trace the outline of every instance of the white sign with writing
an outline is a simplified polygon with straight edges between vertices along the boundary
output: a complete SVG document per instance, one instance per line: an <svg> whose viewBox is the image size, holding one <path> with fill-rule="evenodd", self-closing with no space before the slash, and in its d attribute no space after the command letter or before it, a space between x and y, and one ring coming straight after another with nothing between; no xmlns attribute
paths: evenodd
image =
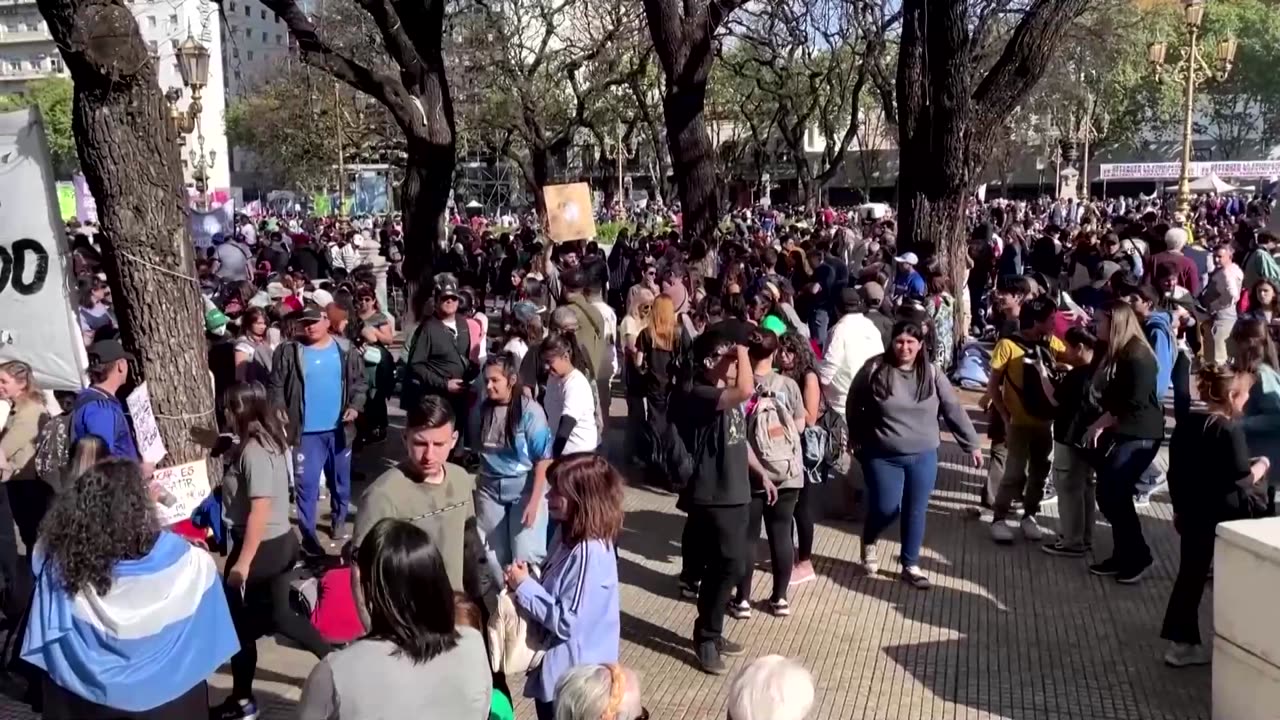
<svg viewBox="0 0 1280 720"><path fill-rule="evenodd" d="M127 398L127 405L132 421L136 443L143 461L154 464L163 459L167 453L153 410L147 385L144 381L131 392Z"/></svg>
<svg viewBox="0 0 1280 720"><path fill-rule="evenodd" d="M0 114L0 361L21 360L32 366L38 384L47 389L71 391L82 389L87 360L73 300L69 248L55 193L53 170L38 110L30 109Z"/></svg>
<svg viewBox="0 0 1280 720"><path fill-rule="evenodd" d="M1226 178L1256 179L1280 175L1280 161L1221 161L1217 162L1192 162L1189 166L1189 177L1198 178L1214 174ZM1143 163L1101 164L1100 169L1100 178L1106 180L1178 179L1181 168L1180 163L1173 162L1163 163Z"/></svg>
<svg viewBox="0 0 1280 720"><path fill-rule="evenodd" d="M161 525L167 526L190 518L195 509L210 495L211 489L208 477L207 463L204 459L174 467L156 470L152 478L151 487L156 499L157 512Z"/></svg>

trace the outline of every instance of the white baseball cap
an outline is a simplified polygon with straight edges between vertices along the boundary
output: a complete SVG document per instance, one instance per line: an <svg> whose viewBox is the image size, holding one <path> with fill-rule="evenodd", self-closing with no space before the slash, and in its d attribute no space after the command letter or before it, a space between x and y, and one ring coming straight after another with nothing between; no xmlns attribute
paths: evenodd
<svg viewBox="0 0 1280 720"><path fill-rule="evenodd" d="M907 252L899 256L895 257L895 261L898 262L908 264L914 266L918 264L919 262L917 255L912 252Z"/></svg>

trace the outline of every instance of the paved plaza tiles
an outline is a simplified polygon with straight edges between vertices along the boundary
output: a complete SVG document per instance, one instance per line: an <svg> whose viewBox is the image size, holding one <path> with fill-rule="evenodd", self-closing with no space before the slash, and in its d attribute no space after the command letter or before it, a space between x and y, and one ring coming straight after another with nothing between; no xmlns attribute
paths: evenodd
<svg viewBox="0 0 1280 720"><path fill-rule="evenodd" d="M620 543L619 571L622 582L622 661L642 673L644 701L655 720L724 719L726 691L733 674L754 656L775 653L796 657L812 670L818 689L814 719L1010 720L1207 720L1210 715L1210 668L1174 670L1162 665L1159 628L1177 564L1177 546L1167 498L1159 498L1140 512L1158 564L1145 582L1133 587L1087 574L1084 561L1052 557L1021 541L1010 547L996 547L985 526L972 516L975 475L946 462L931 504L922 567L935 582L930 592L913 589L896 580L897 526L881 544L882 574L866 578L858 565L857 524L824 522L817 532L814 557L818 580L791 589L792 617L778 620L758 606L749 621L726 619L727 635L748 647L747 657L729 659L730 674L718 678L697 670L688 640L695 616L694 605L675 596L682 517L669 494L643 487L628 488L626 529ZM307 653L262 640L257 688L264 720L292 719L302 683L315 660ZM758 603L767 600L771 578L767 571L756 571L752 597ZM10 699L2 700L0 718L35 718ZM220 699L231 683L225 667L212 681L214 699ZM1096 535L1100 549L1110 546L1109 530L1103 524ZM1212 594L1206 594L1201 623L1208 629ZM1052 503L1045 508L1045 524L1052 528L1056 509ZM531 719L533 707L522 701L517 716ZM511 678L518 695L523 679ZM962 460L954 448L943 456ZM768 557L762 541L758 557Z"/></svg>

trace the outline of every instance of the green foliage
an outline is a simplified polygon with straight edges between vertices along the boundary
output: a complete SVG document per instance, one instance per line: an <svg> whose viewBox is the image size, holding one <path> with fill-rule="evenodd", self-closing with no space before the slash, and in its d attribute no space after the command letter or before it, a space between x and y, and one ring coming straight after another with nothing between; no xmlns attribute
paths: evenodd
<svg viewBox="0 0 1280 720"><path fill-rule="evenodd" d="M21 94L0 96L0 111L8 111L33 106L39 108L43 121L56 175L59 179L68 179L78 166L77 152L72 128L73 84L69 78L51 77L30 82Z"/></svg>
<svg viewBox="0 0 1280 720"><path fill-rule="evenodd" d="M1223 69L1214 57L1217 43L1228 35L1234 36L1239 44L1234 66L1225 80L1210 80L1204 86L1197 105L1197 113L1204 124L1196 129L1213 137L1221 154L1229 159L1247 159L1249 140L1260 140L1264 149L1280 141L1280 49L1280 5L1274 0L1235 0L1206 5L1203 46L1208 64L1215 71Z"/></svg>
<svg viewBox="0 0 1280 720"><path fill-rule="evenodd" d="M595 241L600 245L611 245L615 243L618 235L624 229L632 233L636 232L634 226L629 223L612 221L597 225Z"/></svg>

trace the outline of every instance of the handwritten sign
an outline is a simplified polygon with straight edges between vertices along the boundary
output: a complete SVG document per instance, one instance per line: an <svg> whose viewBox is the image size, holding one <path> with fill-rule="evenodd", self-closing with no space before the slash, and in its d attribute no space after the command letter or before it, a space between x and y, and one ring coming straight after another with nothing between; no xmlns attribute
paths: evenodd
<svg viewBox="0 0 1280 720"><path fill-rule="evenodd" d="M143 461L154 464L163 459L167 453L154 414L147 386L145 382L135 388L127 398L127 405L133 424L136 443Z"/></svg>
<svg viewBox="0 0 1280 720"><path fill-rule="evenodd" d="M548 233L553 242L558 243L579 240L588 240L597 236L593 213L590 186L585 183L548 185L543 189L548 221Z"/></svg>
<svg viewBox="0 0 1280 720"><path fill-rule="evenodd" d="M156 498L157 512L161 525L167 526L189 518L195 510L211 492L206 461L199 460L194 462L174 467L156 470L153 476L151 486Z"/></svg>

